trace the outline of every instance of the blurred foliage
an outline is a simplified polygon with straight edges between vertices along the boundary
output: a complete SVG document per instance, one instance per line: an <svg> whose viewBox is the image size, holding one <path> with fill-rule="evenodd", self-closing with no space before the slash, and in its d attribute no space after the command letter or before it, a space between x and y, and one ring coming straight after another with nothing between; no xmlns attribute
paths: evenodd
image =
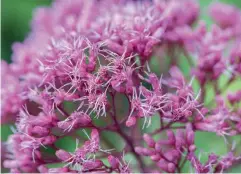
<svg viewBox="0 0 241 174"><path fill-rule="evenodd" d="M40 6L45 6L50 4L52 0L2 0L1 9L1 47L1 58L6 60L6 61L10 62L10 58L12 53L11 47L12 43L18 41L22 42L27 35L30 30L31 20L33 13L33 9Z"/></svg>
<svg viewBox="0 0 241 174"><path fill-rule="evenodd" d="M2 14L1 23L1 58L11 63L11 45L17 41L22 42L27 35L30 30L31 23L31 19L33 14L33 9L40 6L49 6L52 0L2 0L1 9L1 16ZM201 160L205 161L207 158L207 152L214 152L218 154L226 154L227 150L227 146L223 143L224 141L222 138L218 137L213 133L198 132L195 140L199 150L197 153L201 155ZM206 21L209 27L212 23L212 21L208 15L208 5L213 2L216 2L216 0L200 0L201 10L201 14L200 18ZM75 140L70 137L66 137L59 140L57 146L70 151L73 151L75 144ZM109 132L102 135L104 139L109 140L109 142L116 142L114 146L116 149L120 150L123 145L120 141L120 137L116 136ZM8 136L11 132L10 125L1 125L1 140L6 141ZM184 56L180 62L180 67L186 76L188 76L190 68ZM241 0L219 0L219 1L235 5L237 7L241 8ZM160 75L160 63L156 62L151 62L151 67L153 64L154 72ZM241 82L239 79L239 82L232 85L230 87L227 91L229 90L233 91L240 87ZM206 104L212 100L214 93L212 89L208 87L209 90L207 92L209 97ZM154 117L152 121L152 129L159 126L159 121ZM241 165L231 169L229 172L241 172ZM183 172L190 172L189 164L186 162L185 168ZM127 161L133 158L130 154L126 154ZM194 90L198 92L198 85L194 82ZM234 137L240 145L241 137ZM219 84L225 84L225 78ZM84 133L78 132L78 136L79 135ZM146 132L151 131L149 130L145 130Z"/></svg>

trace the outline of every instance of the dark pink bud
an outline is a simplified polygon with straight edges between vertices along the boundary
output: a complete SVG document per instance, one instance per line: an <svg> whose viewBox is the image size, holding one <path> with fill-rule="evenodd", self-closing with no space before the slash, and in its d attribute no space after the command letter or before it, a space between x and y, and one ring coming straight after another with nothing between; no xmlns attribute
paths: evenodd
<svg viewBox="0 0 241 174"><path fill-rule="evenodd" d="M164 153L164 155L169 161L173 161L178 159L180 157L180 153L176 150L174 149L170 149L172 150L168 150L168 151Z"/></svg>
<svg viewBox="0 0 241 174"><path fill-rule="evenodd" d="M176 168L175 165L176 164L170 163L169 162L167 166L168 172L173 173L174 173Z"/></svg>
<svg viewBox="0 0 241 174"><path fill-rule="evenodd" d="M34 126L31 131L32 133L40 136L45 136L49 134L49 129L39 126Z"/></svg>
<svg viewBox="0 0 241 174"><path fill-rule="evenodd" d="M57 124L58 128L65 130L68 130L70 127L71 125L72 124L67 121L59 121Z"/></svg>
<svg viewBox="0 0 241 174"><path fill-rule="evenodd" d="M155 150L158 152L162 152L163 145L161 143L157 142L155 145Z"/></svg>
<svg viewBox="0 0 241 174"><path fill-rule="evenodd" d="M192 111L186 110L185 112L184 110L184 115L185 117L189 117L192 116Z"/></svg>
<svg viewBox="0 0 241 174"><path fill-rule="evenodd" d="M95 70L96 64L96 57L92 56L89 57L88 71L91 72Z"/></svg>
<svg viewBox="0 0 241 174"><path fill-rule="evenodd" d="M47 171L50 173L65 173L69 172L69 168L67 167L64 167L60 168L51 168Z"/></svg>
<svg viewBox="0 0 241 174"><path fill-rule="evenodd" d="M35 167L31 166L30 166L24 165L26 166L21 166L21 171L24 173L30 173L34 171L35 171Z"/></svg>
<svg viewBox="0 0 241 174"><path fill-rule="evenodd" d="M82 112L75 112L73 113L66 119L62 121L59 121L57 124L60 129L62 129L70 131L70 130L78 128L80 126L85 126L89 124L90 122L91 124L91 120L90 116Z"/></svg>
<svg viewBox="0 0 241 174"><path fill-rule="evenodd" d="M227 96L229 101L231 102L229 103L235 103L236 101L236 95L234 94L228 94L228 96Z"/></svg>
<svg viewBox="0 0 241 174"><path fill-rule="evenodd" d="M122 47L120 44L119 44L110 40L108 40L107 43L109 49L121 55L124 51L123 45Z"/></svg>
<svg viewBox="0 0 241 174"><path fill-rule="evenodd" d="M145 47L144 52L144 56L149 56L153 50L153 47L160 41L156 40L152 40L148 41Z"/></svg>
<svg viewBox="0 0 241 174"><path fill-rule="evenodd" d="M189 146L188 150L192 152L194 152L196 150L196 146L194 145L190 145L192 146Z"/></svg>
<svg viewBox="0 0 241 174"><path fill-rule="evenodd" d="M45 165L41 165L38 167L38 171L41 173L48 173L48 169Z"/></svg>
<svg viewBox="0 0 241 174"><path fill-rule="evenodd" d="M143 148L143 155L148 156L154 155L156 153L154 149L151 149Z"/></svg>
<svg viewBox="0 0 241 174"><path fill-rule="evenodd" d="M204 107L199 111L204 115L206 115L208 113L208 109Z"/></svg>
<svg viewBox="0 0 241 174"><path fill-rule="evenodd" d="M117 158L111 155L108 156L108 161L110 165L113 169L115 169L119 167L119 163Z"/></svg>
<svg viewBox="0 0 241 174"><path fill-rule="evenodd" d="M52 144L56 141L56 137L52 135L51 135L44 137L40 138L40 140L43 145L48 145Z"/></svg>
<svg viewBox="0 0 241 174"><path fill-rule="evenodd" d="M132 116L131 117L130 116L126 122L126 126L129 127L134 126L136 123L136 117Z"/></svg>
<svg viewBox="0 0 241 174"><path fill-rule="evenodd" d="M149 149L141 147L135 147L135 150L138 154L146 156L150 156L155 154L155 150L153 149Z"/></svg>
<svg viewBox="0 0 241 174"><path fill-rule="evenodd" d="M63 161L67 161L68 160L71 158L71 154L70 153L65 151L66 150L59 149L61 150L57 150L55 154L56 154L57 157Z"/></svg>
<svg viewBox="0 0 241 174"><path fill-rule="evenodd" d="M76 123L84 126L89 124L91 121L91 120L90 116L82 112L74 112L70 117L74 118L72 119L76 121Z"/></svg>
<svg viewBox="0 0 241 174"><path fill-rule="evenodd" d="M170 143L171 144L175 144L176 139L175 136L174 132L170 130L167 130L167 136Z"/></svg>
<svg viewBox="0 0 241 174"><path fill-rule="evenodd" d="M93 161L87 161L83 163L83 170L90 170L98 168L103 166L103 162L100 160L95 160Z"/></svg>
<svg viewBox="0 0 241 174"><path fill-rule="evenodd" d="M99 144L100 139L99 138L99 133L97 129L92 129L91 136L91 142L92 140L95 144Z"/></svg>
<svg viewBox="0 0 241 174"><path fill-rule="evenodd" d="M33 125L45 127L47 125L48 125L52 124L54 119L56 116L54 115L47 115L41 112L37 117L31 117L31 124Z"/></svg>
<svg viewBox="0 0 241 174"><path fill-rule="evenodd" d="M154 154L156 155L153 155L150 157L152 161L159 161L161 158L162 157L158 154Z"/></svg>
<svg viewBox="0 0 241 174"><path fill-rule="evenodd" d="M35 150L35 158L38 159L36 158L41 159L41 155L42 156L40 151L39 150Z"/></svg>
<svg viewBox="0 0 241 174"><path fill-rule="evenodd" d="M176 146L179 150L180 149L184 146L185 146L186 142L185 143L186 140L184 134L185 133L181 130L177 130L176 135Z"/></svg>
<svg viewBox="0 0 241 174"><path fill-rule="evenodd" d="M218 156L216 154L212 153L208 156L208 162L207 163L211 164L215 164L217 162L218 158Z"/></svg>
<svg viewBox="0 0 241 174"><path fill-rule="evenodd" d="M194 132L192 128L192 125L191 124L187 124L186 127L186 135L187 143L190 145L194 144Z"/></svg>
<svg viewBox="0 0 241 174"><path fill-rule="evenodd" d="M230 102L232 104L236 102L239 102L241 99L241 90L237 91L238 92L228 94L228 99Z"/></svg>
<svg viewBox="0 0 241 174"><path fill-rule="evenodd" d="M168 168L168 164L164 159L160 159L157 163L157 166L161 168L163 170L167 172L169 171Z"/></svg>
<svg viewBox="0 0 241 174"><path fill-rule="evenodd" d="M153 138L149 135L148 134L144 134L143 137L144 140L149 147L154 148L155 146L155 142Z"/></svg>
<svg viewBox="0 0 241 174"><path fill-rule="evenodd" d="M142 147L135 147L135 152L141 155L144 155L143 149L145 148Z"/></svg>
<svg viewBox="0 0 241 174"><path fill-rule="evenodd" d="M152 73L149 75L149 80L155 92L156 91L160 89L160 87L159 80L156 74Z"/></svg>

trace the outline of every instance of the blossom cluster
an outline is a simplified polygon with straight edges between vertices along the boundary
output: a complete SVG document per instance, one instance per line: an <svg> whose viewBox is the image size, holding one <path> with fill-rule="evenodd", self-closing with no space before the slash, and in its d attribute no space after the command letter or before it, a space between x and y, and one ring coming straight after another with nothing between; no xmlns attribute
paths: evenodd
<svg viewBox="0 0 241 174"><path fill-rule="evenodd" d="M108 0L99 1L91 0L56 0L51 7L38 8L35 12L31 28L31 32L23 43L15 43L13 47L12 64L1 61L1 76L2 80L1 93L1 124L14 123L13 133L3 145L6 150L3 157L3 166L13 173L46 173L50 172L69 173L103 172L108 173L115 172L119 173L142 172L156 173L161 172L174 173L183 171L185 163L189 163L193 171L200 173L224 172L241 162L241 154L236 153L237 145L229 149L227 154L223 156L214 153L210 153L207 161L203 163L198 157L198 148L195 143L195 136L197 132L212 132L223 138L224 142L228 147L232 142L232 137L241 135L241 88L237 91L223 95L228 86L234 82L240 80L241 70L241 12L235 7L219 3L212 3L209 9L209 14L215 23L209 30L204 21L199 20L200 11L198 1L192 0L176 0L130 1ZM103 135L107 132L111 132L120 136L125 145L121 150L117 150L115 145L107 147L108 142ZM76 141L74 150L70 151L59 147L57 142L65 137L70 137ZM189 76L184 75L179 66L179 61L187 60L191 69ZM212 85L216 94L209 105L206 101L207 93L206 84ZM156 72L161 68L150 62L160 61L169 70L161 75ZM147 128L152 127L154 117L158 118L159 126L154 131L142 134ZM226 78L227 82L222 89L218 84L221 78ZM193 87L194 82L198 82L199 90L195 91ZM133 155L133 160L126 160L127 153ZM104 119L104 125L97 124ZM123 114L120 108L124 110Z"/></svg>

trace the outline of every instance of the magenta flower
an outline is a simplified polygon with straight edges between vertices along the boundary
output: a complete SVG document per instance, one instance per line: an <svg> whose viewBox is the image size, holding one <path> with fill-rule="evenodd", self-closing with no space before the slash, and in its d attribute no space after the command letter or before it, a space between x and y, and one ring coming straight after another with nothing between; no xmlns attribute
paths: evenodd
<svg viewBox="0 0 241 174"><path fill-rule="evenodd" d="M90 0L57 0L51 7L37 9L33 18L31 32L23 43L14 43L13 50L12 63L8 65L5 61L1 63L1 76L2 80L1 93L2 102L1 109L1 123L14 123L13 132L4 146L4 157L3 166L13 173L92 173L129 173L133 172L154 173L179 173L184 171L186 163L195 173L216 173L226 172L240 162L241 156L238 150L238 145L228 149L227 155L209 153L206 162L202 162L197 155L201 150L195 139L197 132L211 132L223 138L228 147L232 144L233 136L241 136L241 110L239 106L241 99L241 89L232 92L228 87L232 83L239 80L241 72L241 54L240 44L241 14L239 10L234 7L222 4L212 4L210 8L210 14L216 23L209 30L203 21L199 21L199 6L196 0L144 1L132 1L108 0L104 1ZM183 73L182 61L186 58L191 68L190 74ZM214 92L214 98L210 99L207 92L210 85ZM223 77L227 80L226 85L219 86ZM72 144L72 139L76 140L75 148L71 150ZM118 139L111 138L108 133L114 134ZM192 25L197 22L197 27ZM228 90L227 96L224 90ZM157 62L161 64L160 68Z"/></svg>

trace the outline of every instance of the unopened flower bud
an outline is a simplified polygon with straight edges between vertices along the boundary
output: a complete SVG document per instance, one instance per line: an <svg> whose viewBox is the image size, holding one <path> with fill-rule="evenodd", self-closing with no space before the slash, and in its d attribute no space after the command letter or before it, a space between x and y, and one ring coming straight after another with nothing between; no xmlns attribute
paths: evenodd
<svg viewBox="0 0 241 174"><path fill-rule="evenodd" d="M92 161L87 161L83 163L83 170L90 170L98 168L102 166L103 166L103 162L100 160L96 160Z"/></svg>
<svg viewBox="0 0 241 174"><path fill-rule="evenodd" d="M126 122L126 126L129 127L134 126L136 123L136 117L132 116L131 117L130 116Z"/></svg>
<svg viewBox="0 0 241 174"><path fill-rule="evenodd" d="M146 143L150 148L154 148L155 146L155 142L153 138L149 135L148 134L144 134L143 137L143 138Z"/></svg>
<svg viewBox="0 0 241 174"><path fill-rule="evenodd" d="M152 161L159 161L161 157L160 156L159 154L154 154L156 155L152 155L151 158Z"/></svg>
<svg viewBox="0 0 241 174"><path fill-rule="evenodd" d="M41 136L45 136L48 135L49 131L50 130L41 126L34 126L31 131L31 133Z"/></svg>
<svg viewBox="0 0 241 174"><path fill-rule="evenodd" d="M71 157L70 153L65 151L66 150L59 149L61 150L57 150L56 152L56 156L63 161L66 161L71 158Z"/></svg>
<svg viewBox="0 0 241 174"><path fill-rule="evenodd" d="M168 163L167 168L168 168L168 172L173 173L174 173L176 168L175 166L176 165L172 163Z"/></svg>
<svg viewBox="0 0 241 174"><path fill-rule="evenodd" d="M108 156L108 161L110 165L113 169L115 169L119 167L119 163L117 158L111 155Z"/></svg>

